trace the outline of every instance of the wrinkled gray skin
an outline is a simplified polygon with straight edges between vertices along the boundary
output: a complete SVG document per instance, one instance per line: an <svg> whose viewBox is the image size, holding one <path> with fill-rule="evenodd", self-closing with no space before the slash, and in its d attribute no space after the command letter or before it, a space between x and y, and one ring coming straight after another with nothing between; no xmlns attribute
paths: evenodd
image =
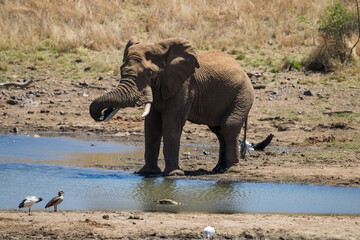
<svg viewBox="0 0 360 240"><path fill-rule="evenodd" d="M179 167L179 150L181 133L186 120L196 123L208 125L211 131L215 133L220 142L219 159L218 163L212 171L217 172L224 172L230 167L237 164L240 158L239 143L239 137L241 129L246 120L254 99L254 93L252 85L247 75L237 62L228 55L219 51L205 52L196 52L190 41L180 38L172 38L153 43L140 44L134 37L128 43L124 52L123 64L121 68L121 79L119 85L113 90L95 99L90 106L90 114L95 121L103 121L115 109L138 106L151 103L151 109L145 120L145 164L138 173L144 175L161 173L158 162L161 139L163 138L163 152L165 159L165 168L163 174L168 175L184 175L183 171Z"/></svg>

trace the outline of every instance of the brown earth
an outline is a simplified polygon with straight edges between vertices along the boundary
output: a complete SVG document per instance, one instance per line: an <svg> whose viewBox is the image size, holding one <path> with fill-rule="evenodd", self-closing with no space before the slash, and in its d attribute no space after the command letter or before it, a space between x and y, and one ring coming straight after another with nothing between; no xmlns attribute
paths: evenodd
<svg viewBox="0 0 360 240"><path fill-rule="evenodd" d="M32 216L28 216L26 211L0 211L0 239L204 239L203 229L210 224L216 229L216 234L213 239L360 239L359 227L360 221L360 216L339 216L335 215L329 216L282 214L251 214L247 213L235 214L171 213L104 211L60 211L56 213L49 211L33 211Z"/></svg>
<svg viewBox="0 0 360 240"><path fill-rule="evenodd" d="M186 178L207 179L223 181L262 182L279 182L360 187L360 116L360 92L358 87L342 85L335 80L331 80L326 84L308 84L309 80L315 82L322 79L322 75L297 72L280 73L275 75L264 72L252 77L255 86L264 86L256 90L256 100L249 116L248 133L248 141L255 143L260 141L270 134L275 134L272 142L264 151L252 152L235 167L223 174L212 174L211 170L217 163L217 154L216 149L208 154L192 154L192 150L181 153L180 167L186 172ZM131 239L144 238L154 239L163 238L201 238L201 229L210 224L218 229L217 238L322 239L360 239L359 216L334 216L255 214L233 214L229 215L193 213L189 214L113 212L92 211L34 212L32 216L27 216L24 212L10 211L0 211L0 238L9 239L52 239L127 238ZM0 133L8 134L66 135L94 140L115 141L126 144L143 145L143 121L140 117L141 109L125 109L107 123L94 122L89 115L88 108L91 101L106 90L116 86L117 77L105 74L101 77L88 80L67 80L51 76L50 72L37 74L35 69L31 75L34 80L27 88L12 87L0 89ZM200 149L206 146L217 147L217 139L205 126L186 123L182 137L181 146ZM120 159L118 164L95 167L135 171L141 168L144 159ZM8 77L9 82L15 81L18 77ZM109 220L103 220L102 215L110 215ZM303 94L311 89L310 97ZM164 167L163 159L160 159L160 167ZM134 214L141 219L130 219Z"/></svg>

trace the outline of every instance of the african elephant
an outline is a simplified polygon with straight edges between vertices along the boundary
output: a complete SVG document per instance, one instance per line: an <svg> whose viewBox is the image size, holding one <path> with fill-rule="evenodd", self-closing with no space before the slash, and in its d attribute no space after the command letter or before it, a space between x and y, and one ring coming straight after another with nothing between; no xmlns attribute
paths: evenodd
<svg viewBox="0 0 360 240"><path fill-rule="evenodd" d="M217 137L220 143L219 160L213 171L221 173L239 162L240 157L239 144L239 137L242 126L245 122L245 137L247 117L254 100L254 91L251 83L246 73L233 58L226 54L218 51L204 52L196 52L192 44L183 38L171 38L153 43L141 43L134 37L127 44L124 52L120 83L116 88L95 99L90 106L90 114L95 121L108 121L121 108L145 105L145 110L143 114L145 118L145 164L138 173L144 175L161 173L158 163L158 157L162 137L163 139L163 152L165 160L165 168L163 174L168 175L183 175L184 173L179 167L179 149L182 130L186 120L199 124L206 124ZM241 156L245 157L245 151L241 150Z"/></svg>

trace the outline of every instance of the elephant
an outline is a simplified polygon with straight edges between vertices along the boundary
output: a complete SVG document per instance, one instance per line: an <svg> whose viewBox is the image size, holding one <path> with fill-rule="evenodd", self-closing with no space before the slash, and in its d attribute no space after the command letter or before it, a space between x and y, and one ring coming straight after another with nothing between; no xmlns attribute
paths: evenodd
<svg viewBox="0 0 360 240"><path fill-rule="evenodd" d="M218 162L212 171L216 173L223 173L231 167L239 163L240 157L244 158L246 149L239 150L239 142L240 132L244 124L244 143L246 139L247 118L254 100L254 90L251 82L245 71L241 67L232 57L222 51L211 51L197 52L191 42L183 38L178 37L165 39L152 43L140 43L134 36L127 44L124 51L123 62L120 68L121 78L117 87L93 100L90 105L90 115L96 121L107 121L116 114L119 109L127 107L145 106L143 116L144 120L145 144L145 164L137 173L141 175L154 175L158 174L171 175L185 175L179 166L179 156L180 140L184 124L187 120L197 124L205 124L217 136L220 145ZM165 160L165 166L163 173L158 166L158 158L162 138L163 140L163 153Z"/></svg>

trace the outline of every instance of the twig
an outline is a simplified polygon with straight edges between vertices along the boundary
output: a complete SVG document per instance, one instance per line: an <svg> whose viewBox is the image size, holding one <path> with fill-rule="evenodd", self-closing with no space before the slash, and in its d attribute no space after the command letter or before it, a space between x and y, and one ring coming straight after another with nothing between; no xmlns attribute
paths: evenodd
<svg viewBox="0 0 360 240"><path fill-rule="evenodd" d="M355 0L357 8L358 25L358 38L356 42L353 46L350 51L350 55L351 55L353 50L358 43L360 39L360 18L359 7L358 2L359 1Z"/></svg>
<svg viewBox="0 0 360 240"><path fill-rule="evenodd" d="M106 90L109 88L96 86L91 86L86 83L77 84L73 83L70 83L74 86L80 88L89 88L102 90Z"/></svg>
<svg viewBox="0 0 360 240"><path fill-rule="evenodd" d="M332 116L336 114L352 114L353 112L354 111L345 110L343 111L337 111L325 112L322 114Z"/></svg>
<svg viewBox="0 0 360 240"><path fill-rule="evenodd" d="M33 82L33 80L31 79L27 80L26 82L22 83L15 83L17 82L11 83L0 83L0 87L8 87L12 86L16 87L25 88Z"/></svg>

